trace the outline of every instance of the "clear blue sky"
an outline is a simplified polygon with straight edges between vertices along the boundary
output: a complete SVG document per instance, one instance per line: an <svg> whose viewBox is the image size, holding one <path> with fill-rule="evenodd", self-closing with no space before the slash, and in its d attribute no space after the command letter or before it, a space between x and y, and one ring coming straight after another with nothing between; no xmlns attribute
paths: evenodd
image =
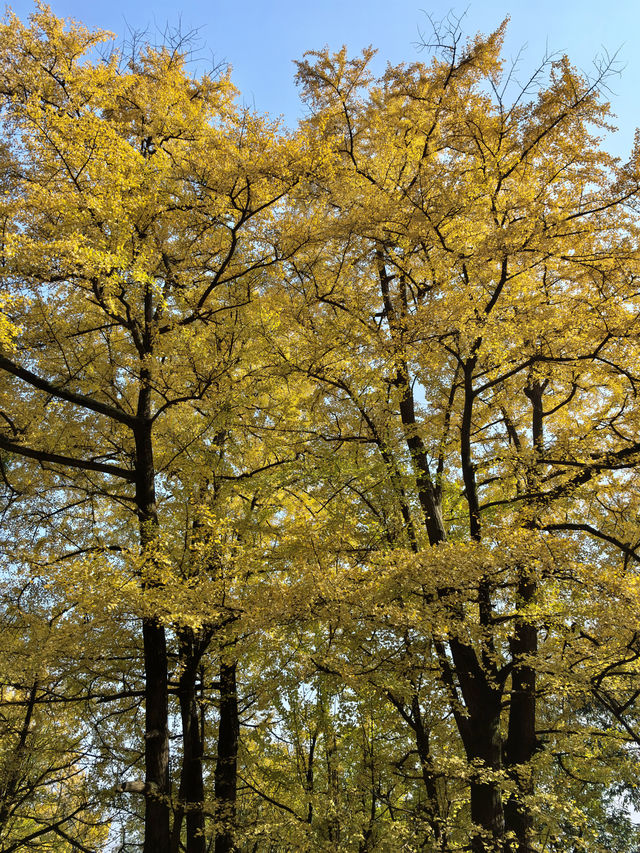
<svg viewBox="0 0 640 853"><path fill-rule="evenodd" d="M455 5L449 0L256 0L210 0L203 2L192 0L87 0L50 0L54 13L124 35L128 27L151 30L181 21L183 30L200 27L200 36L210 57L233 65L233 78L247 104L275 115L282 114L292 125L301 113L293 78L293 60L300 58L305 50L320 48L326 44L337 50L344 43L354 53L371 44L379 50L379 69L387 62L412 61L420 57L416 50L420 30L428 34L430 29L425 10L437 19L443 17L451 9L458 14L466 12L463 27L468 34L491 31L508 15L511 19L506 45L506 56L514 56L522 46L527 45L522 74L542 57L546 50L565 52L584 71L593 71L593 59L605 49L613 55L617 50L623 75L611 79L611 99L621 130L606 143L613 154L624 157L629 153L635 127L640 124L640 0L529 0L472 0ZM33 2L17 0L9 5L24 20L33 9Z"/></svg>

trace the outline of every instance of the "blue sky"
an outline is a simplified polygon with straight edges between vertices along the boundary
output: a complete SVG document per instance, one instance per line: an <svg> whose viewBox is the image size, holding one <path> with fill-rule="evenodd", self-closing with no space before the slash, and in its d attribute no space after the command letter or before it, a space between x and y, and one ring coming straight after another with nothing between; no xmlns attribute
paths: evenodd
<svg viewBox="0 0 640 853"><path fill-rule="evenodd" d="M599 0L541 0L510 2L503 0L473 0L456 5L450 0L297 0L236 0L199 2L192 0L138 0L134 4L125 0L53 0L50 4L56 14L125 35L127 28L151 30L181 21L183 30L199 28L201 41L207 46L202 55L233 65L233 78L247 104L275 115L281 114L292 125L302 113L293 80L295 59L300 59L304 51L329 46L336 49L345 43L354 54L370 44L378 49L379 70L387 62L413 61L421 57L415 48L422 30L427 35L431 29L425 11L438 20L452 10L458 15L465 13L463 28L469 34L492 31L508 15L511 19L505 48L507 58L513 56L526 44L521 76L548 51L566 52L574 63L584 71L593 72L593 57L604 52L617 53L622 74L610 80L611 98L620 130L605 143L611 152L624 158L629 153L636 125L640 125L640 13L639 0L617 0L608 4ZM32 2L17 0L9 5L18 16L25 19L34 8Z"/></svg>

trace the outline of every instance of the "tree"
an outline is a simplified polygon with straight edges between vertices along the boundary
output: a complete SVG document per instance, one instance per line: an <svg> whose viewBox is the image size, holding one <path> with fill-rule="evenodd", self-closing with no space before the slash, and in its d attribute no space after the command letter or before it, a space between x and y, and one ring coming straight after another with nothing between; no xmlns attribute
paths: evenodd
<svg viewBox="0 0 640 853"><path fill-rule="evenodd" d="M541 83L545 66L509 101L499 55L505 23L489 39L476 38L461 50L456 32L429 65L398 66L375 82L367 70L370 53L349 61L345 53L318 52L299 65L299 78L312 111L308 131L332 149L333 172L316 172L309 190L328 222L319 249L290 266L289 288L299 295L293 314L300 343L289 364L317 381L333 414L334 428L318 426L316 436L336 448L357 446L361 470L366 453L386 469L386 488L393 496L394 510L380 507L380 492L348 468L349 486L364 497L358 518L373 514L388 547L415 553L422 577L395 594L421 602L412 629L425 636L421 623L442 625L427 635L423 672L435 666L468 763L473 850L535 850L534 770L538 738L540 644L552 587L567 570L565 594L569 595L572 560L558 531L569 531L583 559L593 559L594 542L612 545L615 562L637 557L619 514L593 496L622 488L636 495L636 377L625 368L637 359L634 340L637 264L635 223L626 206L639 190L633 165L625 170L599 149L590 128L606 126L607 108L599 96L606 69L594 82L581 77L564 58L549 64L549 83ZM410 699L396 697L391 687L385 690L413 732L420 752L420 728ZM441 844L437 801L432 797L433 844ZM605 573L613 552L608 548L597 560Z"/></svg>
<svg viewBox="0 0 640 853"><path fill-rule="evenodd" d="M23 312L21 334L0 356L4 426L0 447L10 457L25 460L14 481L14 463L8 462L7 481L16 492L28 491L34 463L41 471L40 489L53 509L41 512L39 551L28 555L30 565L91 553L123 555L109 564L117 578L129 556L141 593L167 592L161 553L174 534L184 537L172 498L171 477L181 455L196 440L227 433L230 395L242 375L247 336L242 313L259 291L264 274L279 254L269 235L270 213L294 179L288 165L294 150L260 119L237 108L228 75L190 77L180 47L146 48L128 62L116 53L96 61L86 57L110 36L57 20L46 7L39 7L28 29L11 14L1 29L0 87L5 124L3 170L3 283ZM170 849L169 710L166 623L149 608L141 613L145 703L145 850L161 853ZM182 670L180 691L190 705L195 673L188 665ZM191 641L179 627L181 649Z"/></svg>

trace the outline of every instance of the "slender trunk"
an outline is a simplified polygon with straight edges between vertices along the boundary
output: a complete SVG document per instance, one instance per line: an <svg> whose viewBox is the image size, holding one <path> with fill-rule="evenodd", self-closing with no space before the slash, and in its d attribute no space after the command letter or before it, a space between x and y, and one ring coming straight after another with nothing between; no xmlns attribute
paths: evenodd
<svg viewBox="0 0 640 853"><path fill-rule="evenodd" d="M142 628L144 652L145 682L145 825L143 853L170 853L170 788L169 765L168 686L168 663L165 630L158 620L145 616ZM150 552L157 538L158 526L155 496L155 474L150 414L150 392L144 375L138 403L138 424L134 430L136 451L136 500L140 529L140 544L143 552Z"/></svg>
<svg viewBox="0 0 640 853"><path fill-rule="evenodd" d="M427 818L432 830L435 845L434 849L440 851L445 850L447 842L446 834L443 824L438 795L436 776L433 770L433 762L430 750L430 730L425 726L417 694L414 694L412 701L411 718L416 740L416 746L421 766L422 777L427 795Z"/></svg>
<svg viewBox="0 0 640 853"><path fill-rule="evenodd" d="M183 749L183 757L179 797L180 804L174 820L173 839L174 853L177 853L183 819L186 814L186 853L206 853L204 806L204 787L202 761L204 747L196 697L196 685L198 668L201 657L192 629L183 629L180 633L180 646L181 672L178 685L178 695L181 717Z"/></svg>
<svg viewBox="0 0 640 853"><path fill-rule="evenodd" d="M461 426L461 465L466 499L468 507L470 536L475 541L480 541L481 535L479 501L475 473L475 467L473 463L471 441L473 407L475 400L475 393L473 389L473 373L476 363L476 358L472 357L464 363L464 402Z"/></svg>
<svg viewBox="0 0 640 853"><path fill-rule="evenodd" d="M505 762L516 788L505 807L506 829L514 834L515 840L508 848L509 853L534 853L533 815L526 801L534 792L531 764L536 748L536 672L529 659L537 653L538 639L536 626L523 617L518 615L510 645L513 666L507 739L505 747ZM525 393L532 405L532 442L536 459L527 476L527 488L533 492L537 486L537 459L541 456L543 445L543 411L542 398L546 384L535 381L526 386ZM534 602L537 592L536 576L524 567L520 570L516 594L516 606L519 611ZM533 516L528 525L534 527L537 520Z"/></svg>
<svg viewBox="0 0 640 853"><path fill-rule="evenodd" d="M514 663L510 701L508 732L505 748L505 764L516 786L516 791L509 799L505 807L505 817L506 829L515 835L515 842L508 847L509 853L533 853L533 815L524 798L533 794L533 785L530 763L536 748L536 673L534 668L523 661L523 656L534 654L537 650L537 628L518 618L511 644L511 652ZM535 582L523 576L519 582L518 596L523 604L535 597L536 587Z"/></svg>
<svg viewBox="0 0 640 853"><path fill-rule="evenodd" d="M362 726L363 734L363 765L369 773L371 786L369 792L369 814L367 827L363 827L362 837L359 842L358 849L358 853L372 853L374 847L376 846L374 834L374 830L376 823L376 817L378 797L377 795L378 787L377 783L376 764L374 753L374 743L373 732L371 732L371 741L368 743L368 734L363 720ZM363 790L362 804L365 810L367 801Z"/></svg>
<svg viewBox="0 0 640 853"><path fill-rule="evenodd" d="M305 782L305 788L309 796L307 816L307 823L311 826L313 819L313 802L311 798L314 792L314 759L318 733L314 732L310 739Z"/></svg>
<svg viewBox="0 0 640 853"><path fill-rule="evenodd" d="M169 761L167 667L168 663L164 628L154 620L144 619L143 630L145 672L145 705L146 709L145 728L145 820L144 853L169 853L170 841L169 800L170 796Z"/></svg>
<svg viewBox="0 0 640 853"><path fill-rule="evenodd" d="M483 630L484 638L480 656L471 645L452 635L449 641L453 667L444 653L439 655L446 684L451 695L454 714L469 762L478 768L470 784L471 816L478 829L471 839L471 850L475 853L502 850L505 828L501 780L503 742L500 725L503 684L497 679L495 650L492 635L492 591L490 581L481 577L478 581L479 620ZM401 392L399 410L407 448L412 460L416 477L417 493L431 547L447 540L438 491L432 480L426 448L417 427L413 391L403 344L403 320L406 314L406 288L401 280L399 287L399 305L397 310L390 289L391 278L384 267L382 248L376 252L384 308L395 348L397 367L395 383ZM481 339L477 338L469 359L464 364L464 405L461 424L461 465L469 514L469 529L472 540L481 541L480 511L471 442L475 393L473 386L473 375ZM502 276L494 298L485 310L490 311L506 279L506 263L503 263ZM460 713L456 680L460 688L466 713Z"/></svg>
<svg viewBox="0 0 640 853"><path fill-rule="evenodd" d="M239 732L239 721L236 676L237 662L228 663L223 661L220 666L220 702L217 759L215 771L216 831L214 853L235 853L236 849L234 838L235 834L236 801L237 795L237 759Z"/></svg>
<svg viewBox="0 0 640 853"><path fill-rule="evenodd" d="M340 800L340 782L337 764L337 740L335 732L327 714L325 729L325 751L327 775L327 784L329 804L327 827L328 840L338 850L341 839Z"/></svg>
<svg viewBox="0 0 640 853"><path fill-rule="evenodd" d="M400 311L396 310L390 288L391 277L387 273L383 260L382 251L378 250L377 255L382 299L396 353L397 367L394 383L401 391L399 410L405 437L405 442L411 458L415 473L418 497L422 511L430 543L435 544L446 539L440 504L437 498L436 491L430 472L426 448L417 430L413 389L410 380L403 339L403 322L406 311L406 294L403 282Z"/></svg>
<svg viewBox="0 0 640 853"><path fill-rule="evenodd" d="M478 829L471 838L472 853L501 850L505 829L505 821L501 779L503 742L500 725L501 717L502 684L498 678L493 630L493 589L489 577L481 576L478 580L478 617L483 635L480 661L475 653L471 659L468 649L462 654L454 653L462 691L469 714L465 746L468 761L474 769L470 784L471 820ZM464 403L461 422L461 466L469 515L469 530L471 539L477 542L481 541L481 527L478 490L472 453L473 409L475 398L473 375L477 359L474 354L464 364ZM480 343L479 338L472 350L476 351Z"/></svg>
<svg viewBox="0 0 640 853"><path fill-rule="evenodd" d="M433 759L430 749L430 732L424 721L417 692L413 694L410 705L405 704L404 699L387 690L387 697L405 722L409 725L415 736L416 750L420 761L422 777L427 797L426 804L423 809L432 832L435 843L434 850L445 850L447 841L438 797L437 782L438 777L433 768Z"/></svg>

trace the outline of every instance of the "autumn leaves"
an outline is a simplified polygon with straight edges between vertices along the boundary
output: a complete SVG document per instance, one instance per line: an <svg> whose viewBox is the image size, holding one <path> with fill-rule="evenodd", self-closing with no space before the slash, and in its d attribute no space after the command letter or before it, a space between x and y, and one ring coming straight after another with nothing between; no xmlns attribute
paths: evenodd
<svg viewBox="0 0 640 853"><path fill-rule="evenodd" d="M97 849L118 832L150 853L311 850L558 851L580 836L590 851L632 834L625 816L611 807L613 791L633 796L630 745L636 744L638 443L636 158L623 168L598 147L593 131L608 119L598 81L585 80L564 59L543 69L526 92L505 90L500 51L504 27L465 46L456 35L429 63L390 68L377 80L369 70L371 55L313 53L299 64L299 82L311 111L294 132L239 108L228 76L194 76L175 45L95 58L104 36L61 22L42 8L27 27L10 18L0 34L3 115L0 402L5 554L4 625L24 624L24 639L8 643L2 759L13 767L3 793L1 837L8 847L69 833L83 849ZM30 758L35 716L48 712L68 721L66 702L83 722L85 752L61 729L51 753L80 780L56 800L51 773ZM119 790L152 793L106 800L89 780L124 775ZM82 651L73 667L62 653L57 630ZM34 653L43 634L54 636L45 660Z"/></svg>

